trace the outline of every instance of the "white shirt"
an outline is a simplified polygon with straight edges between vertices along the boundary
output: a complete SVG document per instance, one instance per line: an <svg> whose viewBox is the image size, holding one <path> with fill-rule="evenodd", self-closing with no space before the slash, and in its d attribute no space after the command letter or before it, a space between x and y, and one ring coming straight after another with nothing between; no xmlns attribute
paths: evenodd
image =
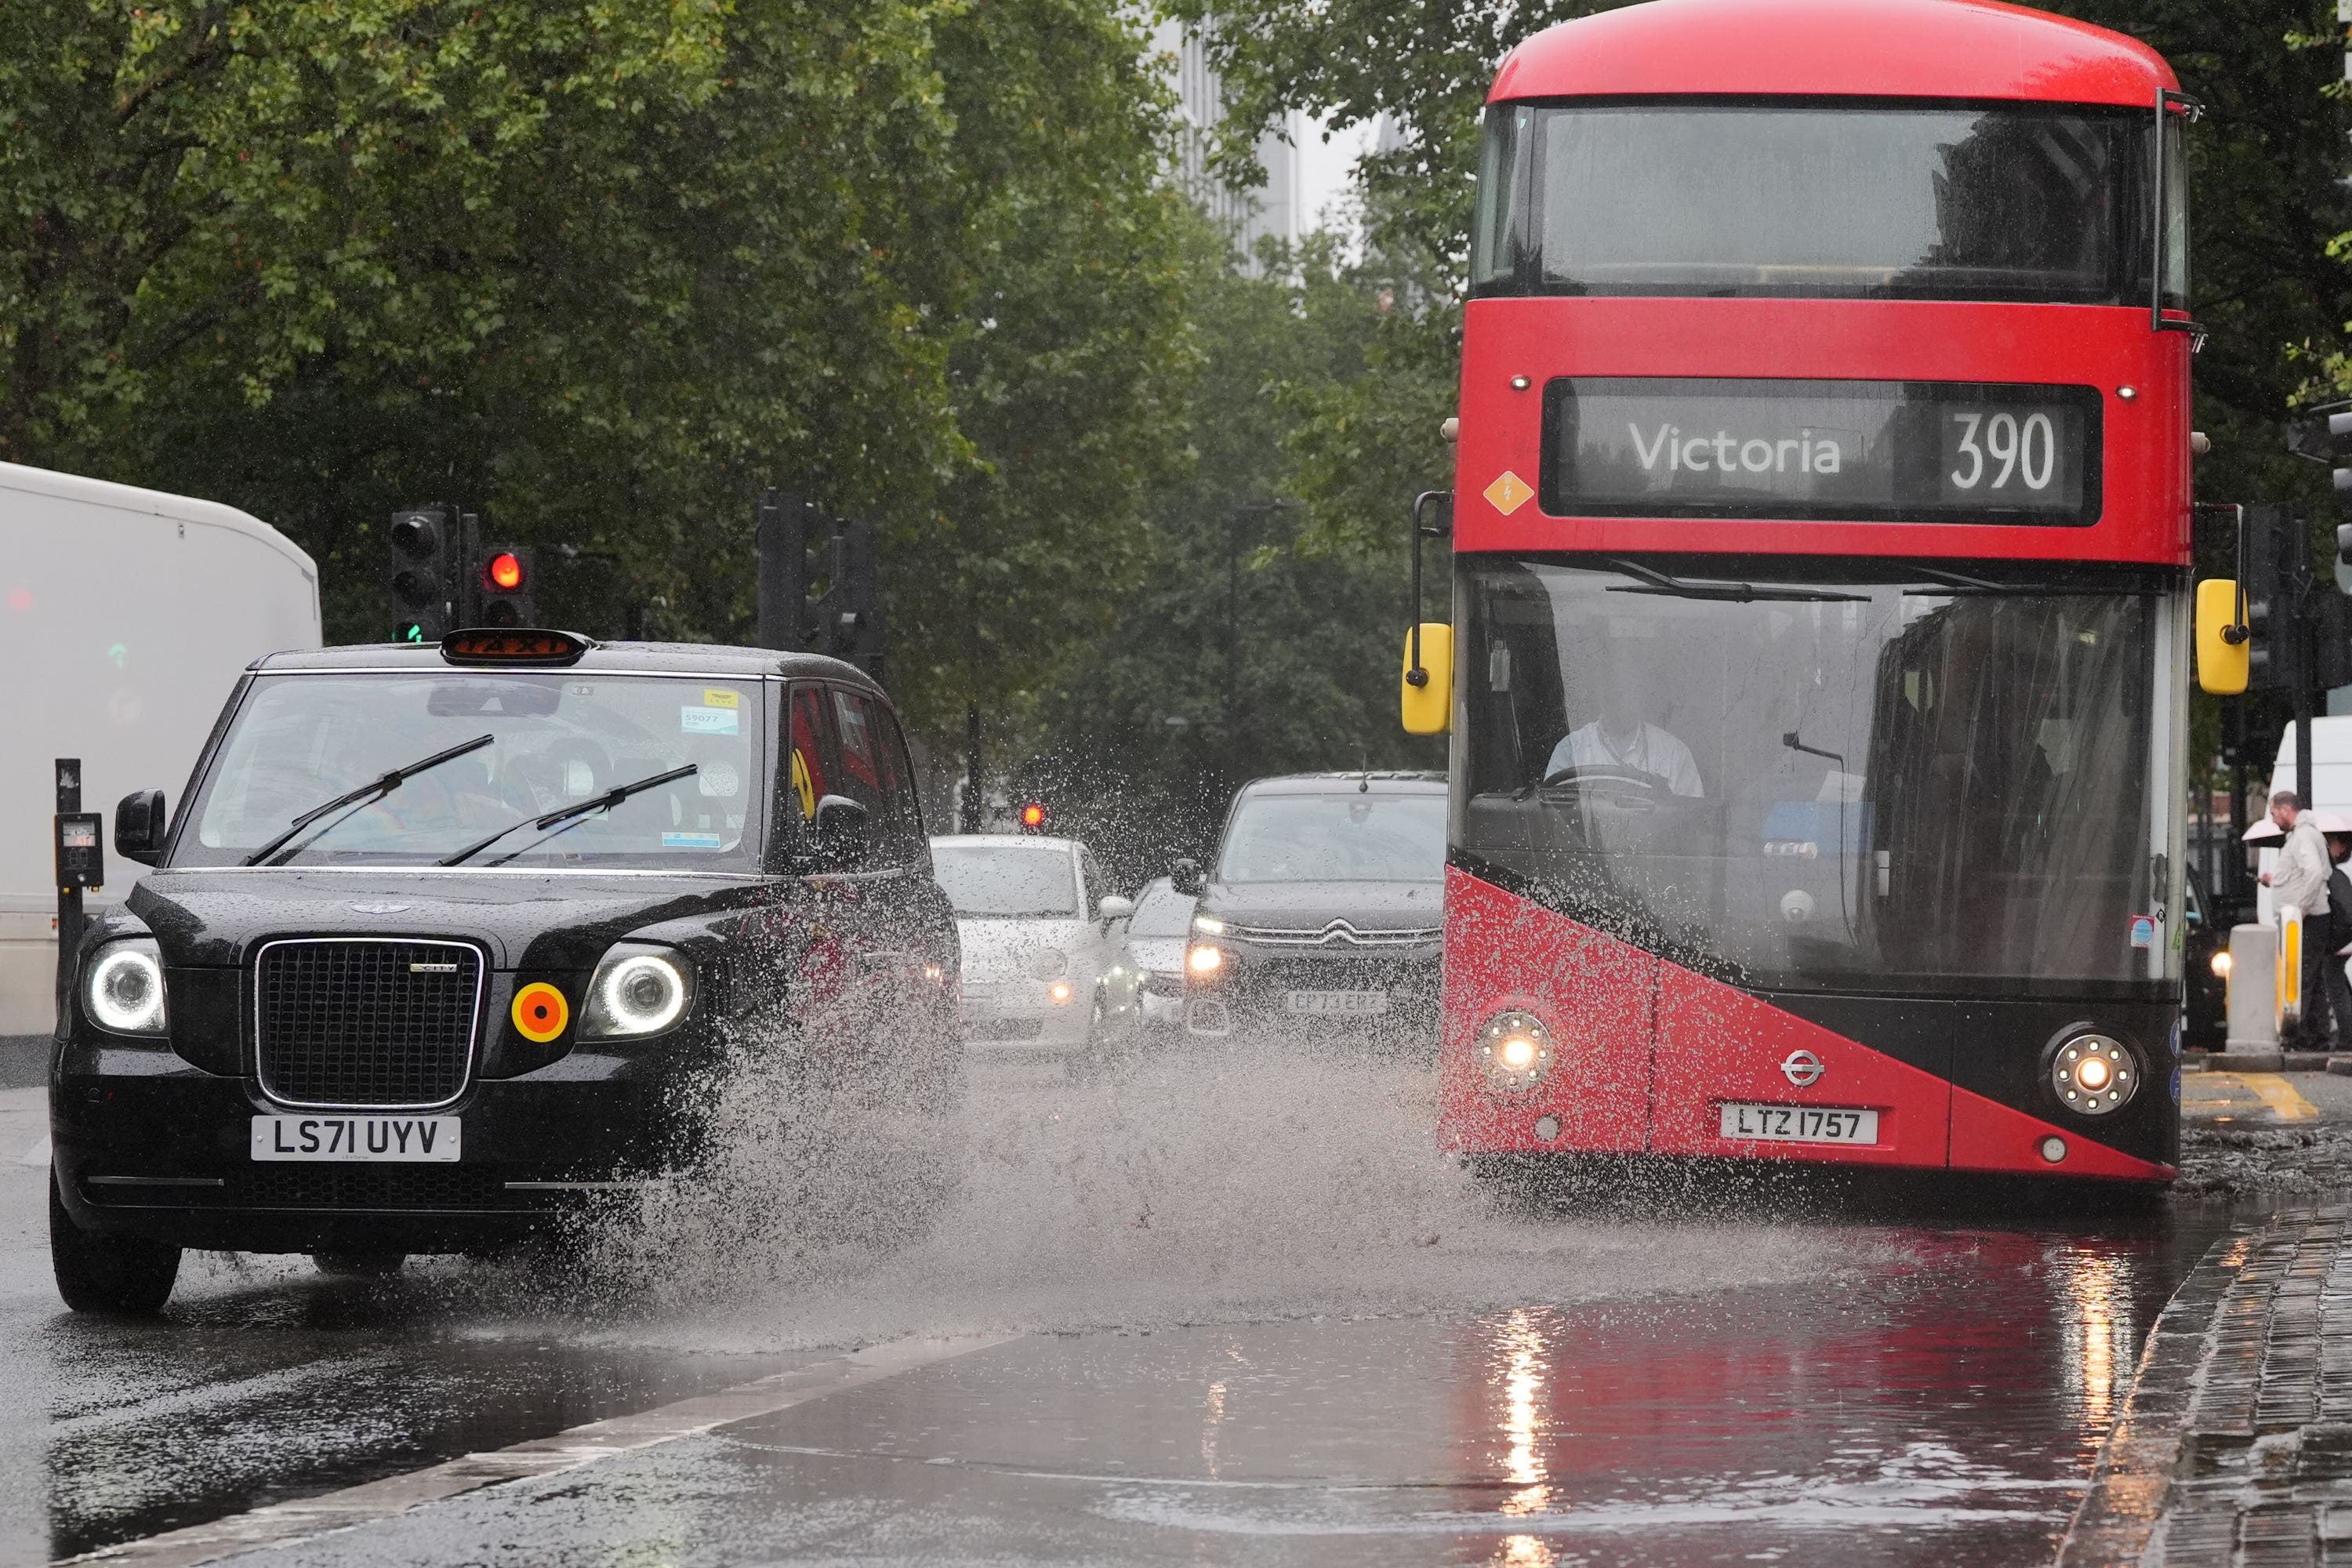
<svg viewBox="0 0 2352 1568"><path fill-rule="evenodd" d="M1631 769L1664 777L1672 795L1703 798L1703 784L1692 752L1678 738L1656 726L1643 722L1631 741L1618 746L1604 735L1597 720L1572 731L1558 743L1546 767L1546 776L1568 767Z"/></svg>

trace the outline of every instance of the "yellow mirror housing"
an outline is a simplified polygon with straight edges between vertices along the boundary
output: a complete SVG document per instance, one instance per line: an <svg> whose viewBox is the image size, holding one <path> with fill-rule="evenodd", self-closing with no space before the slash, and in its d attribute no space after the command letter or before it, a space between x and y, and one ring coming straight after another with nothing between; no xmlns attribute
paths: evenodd
<svg viewBox="0 0 2352 1568"><path fill-rule="evenodd" d="M1454 627L1448 623L1423 623L1419 626L1421 674L1426 679L1415 685L1412 637L1409 632L1404 653L1401 705L1403 730L1412 735L1434 735L1451 732L1451 701L1454 680Z"/></svg>
<svg viewBox="0 0 2352 1568"><path fill-rule="evenodd" d="M2228 696L2242 694L2249 686L2251 640L2230 641L2225 631L2241 630L2239 584L2235 580L2212 578L2198 583L2195 604L2195 643L2197 672L2200 689L2210 694Z"/></svg>

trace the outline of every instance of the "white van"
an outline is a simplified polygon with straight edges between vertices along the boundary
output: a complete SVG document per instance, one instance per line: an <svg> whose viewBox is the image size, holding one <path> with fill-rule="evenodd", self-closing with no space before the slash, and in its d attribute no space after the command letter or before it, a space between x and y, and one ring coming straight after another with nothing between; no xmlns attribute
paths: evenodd
<svg viewBox="0 0 2352 1568"><path fill-rule="evenodd" d="M120 795L160 784L173 792L187 776L240 671L263 653L320 646L320 627L316 567L307 553L257 518L214 502L0 462L0 1037L48 1034L55 1023L54 758L83 760L83 809L110 815ZM147 868L115 856L108 847L106 886L93 903L119 902Z"/></svg>

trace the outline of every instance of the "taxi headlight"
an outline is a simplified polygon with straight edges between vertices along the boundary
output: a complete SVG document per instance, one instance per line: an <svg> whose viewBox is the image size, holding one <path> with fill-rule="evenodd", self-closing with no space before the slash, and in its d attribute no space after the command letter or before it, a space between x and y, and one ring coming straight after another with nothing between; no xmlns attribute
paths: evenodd
<svg viewBox="0 0 2352 1568"><path fill-rule="evenodd" d="M689 962L671 949L639 943L618 944L606 953L592 979L581 1033L583 1037L642 1037L660 1033L675 1026L690 1006L695 973Z"/></svg>
<svg viewBox="0 0 2352 1568"><path fill-rule="evenodd" d="M98 951L88 969L84 996L89 1015L103 1029L122 1034L163 1034L167 1023L164 981L158 946L152 938L139 937L111 942Z"/></svg>
<svg viewBox="0 0 2352 1568"><path fill-rule="evenodd" d="M1506 1092L1520 1092L1531 1089L1547 1077L1556 1058L1555 1047L1548 1031L1539 1020L1526 1012L1511 1011L1497 1016L1480 1030L1475 1046L1477 1063L1490 1088Z"/></svg>
<svg viewBox="0 0 2352 1568"><path fill-rule="evenodd" d="M1030 955L1028 965L1031 974L1038 980L1053 980L1064 974L1067 969L1067 955L1061 950L1051 947L1040 947Z"/></svg>
<svg viewBox="0 0 2352 1568"><path fill-rule="evenodd" d="M2067 1109L2087 1116L2105 1116L2126 1104L2137 1094L2142 1071L2135 1052L2114 1037L2101 1033L2082 1033L2065 1038L2053 1048L2049 1062L2053 1091Z"/></svg>

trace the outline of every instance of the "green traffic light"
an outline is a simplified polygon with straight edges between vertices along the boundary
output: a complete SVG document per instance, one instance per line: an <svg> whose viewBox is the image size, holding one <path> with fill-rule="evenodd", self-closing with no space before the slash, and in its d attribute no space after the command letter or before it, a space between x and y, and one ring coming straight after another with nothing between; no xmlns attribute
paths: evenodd
<svg viewBox="0 0 2352 1568"><path fill-rule="evenodd" d="M402 624L397 629L397 640L411 643L422 643L425 639L421 625L414 622Z"/></svg>

